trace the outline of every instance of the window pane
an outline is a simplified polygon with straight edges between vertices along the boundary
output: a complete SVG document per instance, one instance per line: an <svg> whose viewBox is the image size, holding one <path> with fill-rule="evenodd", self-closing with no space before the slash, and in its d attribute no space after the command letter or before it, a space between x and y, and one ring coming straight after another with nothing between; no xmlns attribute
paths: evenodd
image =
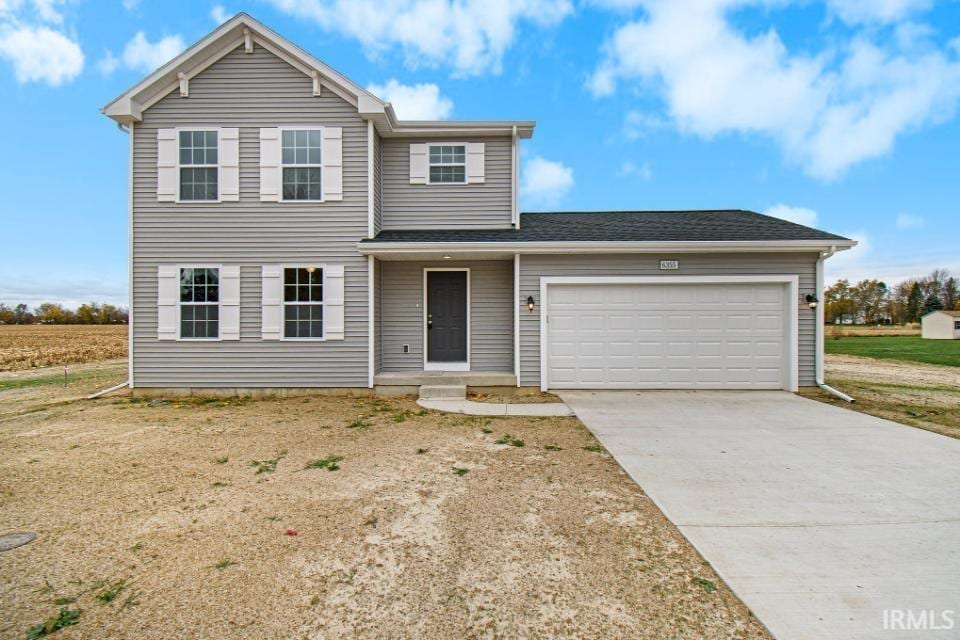
<svg viewBox="0 0 960 640"><path fill-rule="evenodd" d="M309 164L321 164L321 157L320 148L311 147L308 151L309 153L307 160Z"/></svg>
<svg viewBox="0 0 960 640"><path fill-rule="evenodd" d="M204 164L208 164L213 165L218 163L217 154L217 147L209 148L206 151Z"/></svg>
<svg viewBox="0 0 960 640"><path fill-rule="evenodd" d="M181 338L194 338L194 324L191 320L181 319Z"/></svg>
<svg viewBox="0 0 960 640"><path fill-rule="evenodd" d="M206 284L210 284L217 285L218 283L219 270L216 268L207 268L205 270Z"/></svg>
<svg viewBox="0 0 960 640"><path fill-rule="evenodd" d="M218 286L209 286L209 284L206 288L206 300L209 302L218 302Z"/></svg>
<svg viewBox="0 0 960 640"><path fill-rule="evenodd" d="M179 133L179 145L181 149L192 146L191 143L191 132L181 131Z"/></svg>
<svg viewBox="0 0 960 640"><path fill-rule="evenodd" d="M197 307L190 305L186 305L181 307L181 319L187 321L194 321L194 312Z"/></svg>
<svg viewBox="0 0 960 640"><path fill-rule="evenodd" d="M294 145L294 132L286 130L282 132L282 144L284 148L292 148Z"/></svg>
<svg viewBox="0 0 960 640"><path fill-rule="evenodd" d="M215 150L217 147L217 131L207 131L206 134L206 144L205 146L213 148Z"/></svg>
<svg viewBox="0 0 960 640"><path fill-rule="evenodd" d="M319 148L321 145L321 132L317 130L310 130L309 133L309 146Z"/></svg>
<svg viewBox="0 0 960 640"><path fill-rule="evenodd" d="M322 302L322 286L318 284L310 286L310 296L309 300L313 302Z"/></svg>
<svg viewBox="0 0 960 640"><path fill-rule="evenodd" d="M295 153L293 147L289 147L284 146L282 153L282 164L291 164L295 162Z"/></svg>
<svg viewBox="0 0 960 640"><path fill-rule="evenodd" d="M191 164L192 160L191 149L180 147L180 161L181 165Z"/></svg>
<svg viewBox="0 0 960 640"><path fill-rule="evenodd" d="M282 196L284 200L294 200L296 192L294 183L287 183L285 180L283 187L283 192Z"/></svg>

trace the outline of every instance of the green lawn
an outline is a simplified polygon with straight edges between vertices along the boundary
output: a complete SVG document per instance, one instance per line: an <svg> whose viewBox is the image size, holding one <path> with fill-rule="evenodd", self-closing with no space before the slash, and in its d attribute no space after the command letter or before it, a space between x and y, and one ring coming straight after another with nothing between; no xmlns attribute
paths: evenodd
<svg viewBox="0 0 960 640"><path fill-rule="evenodd" d="M832 354L839 354L877 358L919 362L949 366L960 366L960 340L925 340L916 336L854 336L835 339L828 337L825 341L825 352Z"/></svg>

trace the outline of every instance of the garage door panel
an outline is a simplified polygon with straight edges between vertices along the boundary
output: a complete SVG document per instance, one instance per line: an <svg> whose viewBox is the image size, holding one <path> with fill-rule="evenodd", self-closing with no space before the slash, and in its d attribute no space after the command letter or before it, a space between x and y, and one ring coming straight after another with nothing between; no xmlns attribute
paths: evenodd
<svg viewBox="0 0 960 640"><path fill-rule="evenodd" d="M778 284L661 284L616 285L553 285L548 288L547 360L549 387L562 388L781 388L786 376L785 286Z"/></svg>

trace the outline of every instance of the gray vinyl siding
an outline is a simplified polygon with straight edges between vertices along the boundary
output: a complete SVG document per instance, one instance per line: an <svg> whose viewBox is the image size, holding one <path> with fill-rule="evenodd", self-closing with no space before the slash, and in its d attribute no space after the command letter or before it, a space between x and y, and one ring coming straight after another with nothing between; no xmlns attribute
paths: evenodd
<svg viewBox="0 0 960 640"><path fill-rule="evenodd" d="M513 372L513 261L492 261L425 263L401 261L383 263L380 287L383 311L380 327L382 338L382 372L423 371L423 268L428 267L470 267L470 331L471 371ZM402 344L410 344L410 353L402 354Z"/></svg>
<svg viewBox="0 0 960 640"><path fill-rule="evenodd" d="M544 255L520 256L520 301L532 295L537 305L535 314L524 310L520 315L520 386L540 386L540 278L560 276L647 276L664 275L659 269L660 258L679 259L680 267L678 271L669 271L669 275L799 275L799 385L805 386L815 385L815 314L804 302L805 295L815 291L816 254L686 254L665 256L655 255Z"/></svg>
<svg viewBox="0 0 960 640"><path fill-rule="evenodd" d="M382 153L383 149L381 136L375 132L373 137L374 139L374 236L383 229L383 199L382 195L383 183L383 164Z"/></svg>
<svg viewBox="0 0 960 640"><path fill-rule="evenodd" d="M463 228L510 228L511 221L511 137L498 138L458 138L452 142L483 142L485 146L485 182L481 184L449 185L411 185L409 177L409 148L411 143L442 142L436 139L388 138L382 139L383 166L383 230Z"/></svg>
<svg viewBox="0 0 960 640"><path fill-rule="evenodd" d="M368 383L368 335L367 260L356 251L356 242L367 235L367 127L353 106L329 91L313 97L311 79L260 47L245 55L242 46L190 80L190 98L181 98L176 90L145 112L143 124L136 124L134 142L133 283L134 331L134 374L137 387L365 387ZM324 342L261 340L261 265L278 263L321 263L345 265L345 340ZM326 125L343 127L343 201L315 204L261 202L259 196L259 128L286 125ZM193 263L240 264L240 340L215 342L157 341L157 265ZM200 125L240 127L240 202L179 204L157 201L157 128Z"/></svg>

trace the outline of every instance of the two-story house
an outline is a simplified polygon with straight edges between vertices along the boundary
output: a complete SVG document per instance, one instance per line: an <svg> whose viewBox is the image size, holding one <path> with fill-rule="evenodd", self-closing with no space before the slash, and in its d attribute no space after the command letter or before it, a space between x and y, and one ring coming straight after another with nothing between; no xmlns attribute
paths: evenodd
<svg viewBox="0 0 960 640"><path fill-rule="evenodd" d="M821 379L822 322L818 320L824 258L855 243L845 238L747 211L520 213L518 206L519 143L533 135L532 121L400 121L391 106L247 15L239 14L107 105L103 111L126 131L130 142L130 386L137 388L213 390L408 387L445 377L465 384L560 388L795 388Z"/></svg>

